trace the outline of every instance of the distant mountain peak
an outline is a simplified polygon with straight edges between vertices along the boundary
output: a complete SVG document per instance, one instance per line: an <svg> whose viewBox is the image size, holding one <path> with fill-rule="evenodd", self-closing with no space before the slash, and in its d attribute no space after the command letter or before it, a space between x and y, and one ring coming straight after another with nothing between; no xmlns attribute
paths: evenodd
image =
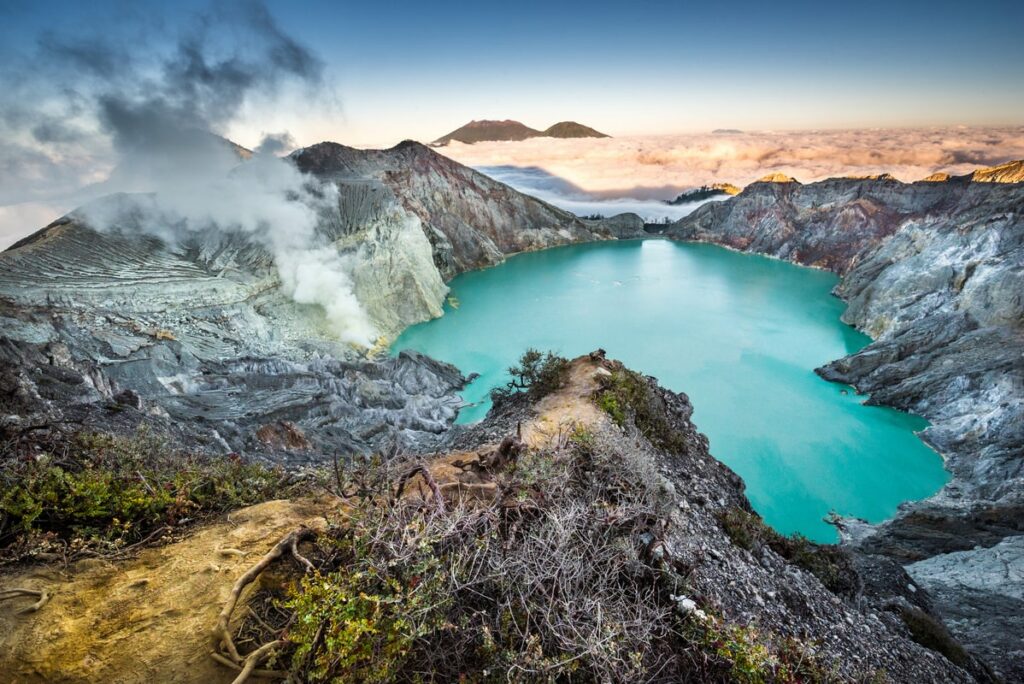
<svg viewBox="0 0 1024 684"><path fill-rule="evenodd" d="M756 182L763 183L799 183L796 179L780 172L773 172L758 179Z"/></svg>
<svg viewBox="0 0 1024 684"><path fill-rule="evenodd" d="M1019 183L1024 182L1024 160L1008 161L992 167L981 168L964 175L956 176L943 172L934 173L924 178L921 182L968 182L991 183Z"/></svg>
<svg viewBox="0 0 1024 684"><path fill-rule="evenodd" d="M459 128L439 138L432 143L433 146L443 146L453 141L469 144L488 141L520 141L537 137L572 138L606 138L610 136L573 121L565 121L557 123L542 131L528 127L520 122L506 119L507 120L473 120Z"/></svg>
<svg viewBox="0 0 1024 684"><path fill-rule="evenodd" d="M700 201L718 196L733 196L741 193L741 188L729 183L716 183L709 185L705 185L680 193L675 199L667 201L667 204L674 205L680 205Z"/></svg>
<svg viewBox="0 0 1024 684"><path fill-rule="evenodd" d="M975 171L969 175L969 179L974 182L1015 183L1024 182L1024 160L1018 160L1016 161L1010 161L996 166L980 169Z"/></svg>
<svg viewBox="0 0 1024 684"><path fill-rule="evenodd" d="M592 128L573 121L562 121L551 126L542 133L542 137L567 138L610 138L611 136L600 132Z"/></svg>

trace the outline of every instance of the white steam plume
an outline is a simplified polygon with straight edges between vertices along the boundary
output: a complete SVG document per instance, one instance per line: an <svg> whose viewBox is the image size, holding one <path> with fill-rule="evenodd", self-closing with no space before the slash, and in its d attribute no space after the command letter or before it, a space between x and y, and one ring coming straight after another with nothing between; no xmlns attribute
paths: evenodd
<svg viewBox="0 0 1024 684"><path fill-rule="evenodd" d="M353 294L349 264L317 233L318 219L324 211L337 209L336 188L303 176L291 164L275 157L295 145L288 133L267 135L249 161L242 161L249 153L221 137L253 102L266 102L299 88L310 104L335 100L321 58L282 29L262 1L212 3L193 17L177 17L173 23L158 22L141 50L127 50L123 33L136 39L150 24L136 25L129 16L113 27L99 20L65 33L47 31L37 36L37 45L25 54L0 45L0 57L15 67L0 74L0 221L32 219L47 205L65 210L84 201L117 192L154 194L118 196L89 205L81 213L100 231L119 224L156 235L173 244L204 230L243 232L271 252L286 293L298 302L323 306L334 332L345 341L367 345L374 337L373 327ZM4 205L33 202L34 211L5 209ZM18 237L0 222L0 236ZM38 77L27 80L16 75L29 70Z"/></svg>
<svg viewBox="0 0 1024 684"><path fill-rule="evenodd" d="M199 169L189 177L171 176L160 190L154 194L121 196L117 202L99 202L88 205L78 212L91 227L100 230L123 229L127 225L154 235L173 245L200 231L244 232L268 250L273 257L285 293L298 303L320 305L324 310L332 332L342 341L363 346L370 346L376 336L375 328L354 294L349 260L321 237L317 230L321 214L337 209L337 187L302 174L287 161L265 154L256 154L224 176Z"/></svg>

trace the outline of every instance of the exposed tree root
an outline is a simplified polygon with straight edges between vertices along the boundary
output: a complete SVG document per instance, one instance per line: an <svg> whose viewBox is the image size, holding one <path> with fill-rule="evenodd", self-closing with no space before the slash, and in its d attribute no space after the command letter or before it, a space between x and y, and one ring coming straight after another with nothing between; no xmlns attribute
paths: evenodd
<svg viewBox="0 0 1024 684"><path fill-rule="evenodd" d="M298 544L303 541L314 538L316 533L311 529L303 526L285 536L253 566L236 581L218 617L217 623L213 631L214 649L211 655L215 661L240 671L233 684L241 684L253 676L283 678L288 674L284 672L257 669L259 665L287 643L280 639L266 643L244 656L239 653L233 639L230 629L231 618L243 591L249 584L253 583L268 566L286 553L291 553L307 572L314 570L312 563L298 552Z"/></svg>
<svg viewBox="0 0 1024 684"><path fill-rule="evenodd" d="M282 679L287 678L287 673L282 671L261 669L253 669L248 676L251 677L267 679ZM211 652L212 659L221 664L237 672L241 672L243 668L226 657L216 652Z"/></svg>
<svg viewBox="0 0 1024 684"><path fill-rule="evenodd" d="M35 590L20 588L10 588L6 589L0 589L0 602L20 597L32 597L37 599L36 602L16 612L16 614L24 614L38 611L49 602L51 595L45 590Z"/></svg>

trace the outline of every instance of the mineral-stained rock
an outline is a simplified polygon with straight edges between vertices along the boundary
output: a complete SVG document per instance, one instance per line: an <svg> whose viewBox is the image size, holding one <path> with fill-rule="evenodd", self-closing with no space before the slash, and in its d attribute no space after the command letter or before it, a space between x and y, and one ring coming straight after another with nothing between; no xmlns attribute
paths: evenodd
<svg viewBox="0 0 1024 684"><path fill-rule="evenodd" d="M264 444L276 450L302 451L310 449L312 445L306 437L302 430L291 421L283 420L261 426L256 433L256 438Z"/></svg>
<svg viewBox="0 0 1024 684"><path fill-rule="evenodd" d="M187 443L222 450L267 452L268 444L255 437L260 427L289 421L305 434L315 451L347 453L399 446L425 448L453 422L460 401L454 393L466 382L456 369L409 352L386 360L368 360L334 339L320 307L296 304L282 290L271 252L249 234L214 229L192 232L171 243L161 240L159 226L140 225L133 197L118 195L99 200L89 212L75 212L12 246L0 256L0 355L7 365L3 379L17 396L8 413L65 420L68 403L99 406L109 402L169 419ZM447 289L444 280L467 270L496 264L508 254L577 241L607 239L623 231L600 222L588 222L507 187L413 142L387 150L358 150L327 142L296 152L290 159L303 171L337 187L338 204L320 215L319 235L348 260L356 296L383 337L390 338L410 324L439 315ZM101 213L116 219L112 230L93 231L87 218ZM304 452L272 438L269 447L281 446L281 458L299 459ZM108 412L92 412L93 428L105 429Z"/></svg>

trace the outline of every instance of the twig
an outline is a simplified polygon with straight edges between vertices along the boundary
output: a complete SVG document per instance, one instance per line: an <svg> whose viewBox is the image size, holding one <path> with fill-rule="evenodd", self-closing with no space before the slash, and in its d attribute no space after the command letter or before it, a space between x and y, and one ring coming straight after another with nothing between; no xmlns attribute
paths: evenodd
<svg viewBox="0 0 1024 684"><path fill-rule="evenodd" d="M393 503L397 501L401 497L405 487L409 480L417 474L421 474L431 491L433 495L438 512L444 512L445 509L444 500L440 489L427 468L422 465L416 465L404 475L403 475L398 484L397 490L393 499Z"/></svg>
<svg viewBox="0 0 1024 684"><path fill-rule="evenodd" d="M287 643L283 640L277 640L267 643L255 650L246 657L242 665L242 669L231 684L242 684L248 680L255 670L258 664L276 650Z"/></svg>
<svg viewBox="0 0 1024 684"><path fill-rule="evenodd" d="M257 669L253 669L249 676L253 677L269 679L284 679L288 676L287 672L275 670ZM242 667L216 651L212 651L210 655L212 659L221 664L238 672L242 671Z"/></svg>

